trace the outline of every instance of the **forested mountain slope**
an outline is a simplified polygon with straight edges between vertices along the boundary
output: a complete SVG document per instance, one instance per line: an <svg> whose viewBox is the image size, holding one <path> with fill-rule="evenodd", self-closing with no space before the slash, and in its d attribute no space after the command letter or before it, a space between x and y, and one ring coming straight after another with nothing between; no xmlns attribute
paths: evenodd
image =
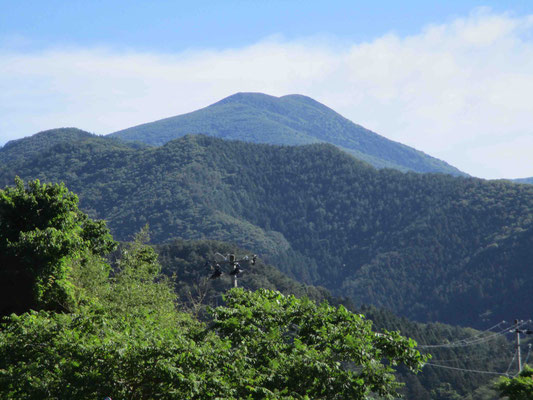
<svg viewBox="0 0 533 400"><path fill-rule="evenodd" d="M265 143L281 145L297 145L324 142L330 143L379 168L386 167L404 171L429 172L440 172L455 175L466 175L460 171L444 162L405 145L387 139L350 121L324 105L308 97L300 95L287 95L279 98L260 93L237 93L207 107L194 112L140 125L110 134L126 140L134 140L154 145L160 145L187 134L203 134L228 139L233 139L256 143Z"/></svg>
<svg viewBox="0 0 533 400"><path fill-rule="evenodd" d="M529 177L531 178L523 178L513 179L514 182L521 183L533 184L533 177Z"/></svg>
<svg viewBox="0 0 533 400"><path fill-rule="evenodd" d="M0 163L6 164L24 160L36 156L40 153L49 149L57 145L66 145L70 143L75 143L79 144L83 143L103 150L112 148L119 149L142 148L147 146L141 143L127 142L119 140L110 140L76 128L60 128L40 132L29 137L10 141L0 148Z"/></svg>
<svg viewBox="0 0 533 400"><path fill-rule="evenodd" d="M347 296L357 304L373 304L421 321L437 321L482 327L489 323L512 318L529 318L533 303L531 296L533 247L533 187L501 181L492 182L469 178L455 178L449 175L404 173L388 169L377 170L330 145L283 147L226 141L206 136L187 136L157 148L138 149L97 148L82 142L57 145L22 163L1 166L0 185L12 183L14 175L48 181L63 181L80 196L82 208L93 216L107 219L116 238L124 239L149 222L156 243L177 237L193 239L206 238L229 241L254 250L298 280L328 288L337 296Z"/></svg>

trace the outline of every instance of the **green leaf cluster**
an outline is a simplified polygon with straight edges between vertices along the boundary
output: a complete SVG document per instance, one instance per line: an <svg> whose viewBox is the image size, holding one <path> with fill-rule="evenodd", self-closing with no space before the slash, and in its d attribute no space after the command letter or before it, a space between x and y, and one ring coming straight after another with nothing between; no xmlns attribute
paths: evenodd
<svg viewBox="0 0 533 400"><path fill-rule="evenodd" d="M533 399L533 368L526 365L522 371L514 378L503 377L496 385L496 387L500 394L500 397L504 397L510 400L529 400Z"/></svg>
<svg viewBox="0 0 533 400"><path fill-rule="evenodd" d="M67 190L63 184L41 184L38 180L30 181L26 187L21 179L16 177L14 187L8 187L0 192L0 315L6 315L12 312L20 313L32 309L68 309L74 305L76 294L71 279L74 264L89 258L109 253L115 245L103 221L93 221L78 209L78 197Z"/></svg>
<svg viewBox="0 0 533 400"><path fill-rule="evenodd" d="M415 341L401 337L397 332L374 333L371 329L371 323L359 315L353 314L341 306L336 308L324 303L318 305L307 299L298 299L293 296L283 296L279 292L261 289L253 293L242 289L232 289L225 297L226 305L213 310L213 326L221 338L230 341L232 350L239 355L238 362L243 365L243 371L254 371L240 376L243 383L239 397L268 398L285 398L364 399L376 394L384 398L393 398L399 386L394 377L392 366L402 363L417 373L425 359L415 348Z"/></svg>

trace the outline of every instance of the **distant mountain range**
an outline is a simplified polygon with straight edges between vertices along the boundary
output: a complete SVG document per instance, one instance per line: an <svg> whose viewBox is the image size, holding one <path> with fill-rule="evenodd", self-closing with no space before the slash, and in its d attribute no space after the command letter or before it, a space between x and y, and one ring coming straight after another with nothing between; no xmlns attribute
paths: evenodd
<svg viewBox="0 0 533 400"><path fill-rule="evenodd" d="M533 184L533 177L528 177L530 178L522 178L514 179L511 181L518 183Z"/></svg>
<svg viewBox="0 0 533 400"><path fill-rule="evenodd" d="M445 173L455 175L467 175L447 163L405 145L387 139L350 121L324 105L308 97L300 95L287 95L280 98L259 93L237 93L207 107L190 113L140 125L113 133L110 136L130 141L136 141L158 146L187 134L204 134L225 139L239 140L249 142L282 145L299 145L317 143L329 143L378 168L392 168L405 171Z"/></svg>
<svg viewBox="0 0 533 400"><path fill-rule="evenodd" d="M402 315L423 321L439 321L480 327L509 318L529 318L533 303L529 292L533 282L533 186L436 174L403 173L388 169L377 170L330 145L278 146L229 141L200 135L188 135L159 147L140 147L108 137L99 137L77 130L62 129L42 133L7 145L0 150L0 186L12 184L15 174L27 179L63 182L80 197L82 208L92 216L107 219L115 237L124 241L148 222L154 240L161 243L173 238L202 239L207 238L232 242L261 254L288 274L302 282L324 286L338 296L347 296L357 304L366 303L388 308Z"/></svg>

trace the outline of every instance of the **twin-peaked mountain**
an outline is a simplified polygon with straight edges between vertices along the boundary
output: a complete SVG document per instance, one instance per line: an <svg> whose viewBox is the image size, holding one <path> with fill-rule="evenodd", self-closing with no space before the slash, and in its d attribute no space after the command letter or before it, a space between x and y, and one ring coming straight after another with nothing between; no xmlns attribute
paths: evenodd
<svg viewBox="0 0 533 400"><path fill-rule="evenodd" d="M206 136L186 136L159 147L138 147L105 137L97 137L81 131L56 130L11 143L0 150L0 185L12 184L15 174L27 179L39 178L44 181L62 181L80 196L81 207L92 216L107 219L116 239L126 239L149 222L153 240L160 243L173 238L214 239L232 242L258 253L298 280L328 288L336 295L350 297L356 304L367 303L388 308L402 315L421 320L431 320L477 326L512 318L529 318L533 303L530 292L533 281L533 186L436 174L404 173L388 169L377 170L331 145L323 144L290 147L228 141Z"/></svg>
<svg viewBox="0 0 533 400"><path fill-rule="evenodd" d="M405 145L387 139L350 121L324 105L308 97L301 95L288 95L279 98L260 93L237 93L205 108L189 113L137 126L113 133L111 136L152 145L161 145L187 134L202 134L227 139L239 140L247 142L283 145L297 145L317 143L331 143L359 159L363 160L378 168L388 167L404 171L448 173L454 175L467 175L444 162Z"/></svg>

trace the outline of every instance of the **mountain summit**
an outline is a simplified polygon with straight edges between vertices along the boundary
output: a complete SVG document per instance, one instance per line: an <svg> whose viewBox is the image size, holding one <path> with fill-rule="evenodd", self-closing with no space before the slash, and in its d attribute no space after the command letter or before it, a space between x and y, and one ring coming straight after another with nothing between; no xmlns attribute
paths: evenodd
<svg viewBox="0 0 533 400"><path fill-rule="evenodd" d="M343 117L333 110L309 97L301 95L291 95L276 97L260 93L237 93L202 109L190 113L136 126L110 134L128 141L137 141L153 145L162 145L173 139L189 134L204 134L221 138L257 143L264 143L282 145L299 145L315 143L331 143L359 159L363 160L378 168L392 168L405 171L445 173L455 175L466 175L451 165L408 146L387 139Z"/></svg>

